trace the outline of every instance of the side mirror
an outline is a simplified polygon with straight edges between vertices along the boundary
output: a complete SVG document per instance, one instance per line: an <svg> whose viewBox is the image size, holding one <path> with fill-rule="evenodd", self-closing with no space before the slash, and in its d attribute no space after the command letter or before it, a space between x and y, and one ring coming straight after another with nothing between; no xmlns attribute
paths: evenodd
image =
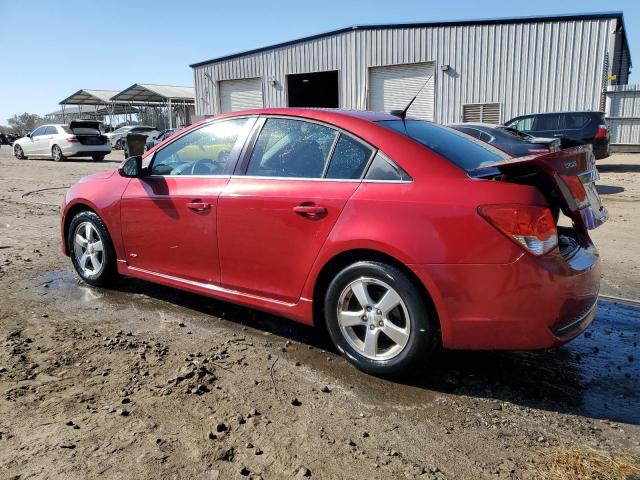
<svg viewBox="0 0 640 480"><path fill-rule="evenodd" d="M127 159L123 165L119 170L120 175L124 177L131 178L141 178L145 176L147 172L145 168L142 167L142 156L132 156Z"/></svg>
<svg viewBox="0 0 640 480"><path fill-rule="evenodd" d="M31 138L32 138L32 134L31 133L27 133L26 136L26 137Z"/></svg>

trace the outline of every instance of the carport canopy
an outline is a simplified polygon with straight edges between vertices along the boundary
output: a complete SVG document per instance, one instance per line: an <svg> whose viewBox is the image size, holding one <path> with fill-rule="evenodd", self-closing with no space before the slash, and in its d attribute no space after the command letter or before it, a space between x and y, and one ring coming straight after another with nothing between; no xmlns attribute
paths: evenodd
<svg viewBox="0 0 640 480"><path fill-rule="evenodd" d="M151 84L137 84L137 83L124 90L111 96L111 101L118 102L129 102L133 104L163 104L171 102L186 104L195 104L195 91L193 87L187 86L178 86Z"/></svg>
<svg viewBox="0 0 640 480"><path fill-rule="evenodd" d="M81 89L58 103L62 105L106 105L112 103L111 98L118 93L118 91L110 90L99 90Z"/></svg>

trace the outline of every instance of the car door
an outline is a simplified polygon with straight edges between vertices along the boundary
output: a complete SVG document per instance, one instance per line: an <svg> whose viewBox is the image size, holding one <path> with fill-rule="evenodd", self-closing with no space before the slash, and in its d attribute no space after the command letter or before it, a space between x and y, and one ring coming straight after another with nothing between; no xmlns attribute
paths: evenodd
<svg viewBox="0 0 640 480"><path fill-rule="evenodd" d="M141 178L132 179L125 190L121 202L122 233L128 262L130 267L186 280L218 285L220 276L217 229L217 210L219 193L229 180L244 141L252 125L256 121L255 117L245 117L210 122L184 134L154 153L151 159L143 159L149 174Z"/></svg>
<svg viewBox="0 0 640 480"><path fill-rule="evenodd" d="M55 138L57 134L57 130L55 126L47 126L40 140L42 144L40 144L42 155L48 156L52 156L51 148L52 142Z"/></svg>
<svg viewBox="0 0 640 480"><path fill-rule="evenodd" d="M246 154L239 171L227 184L220 195L218 220L222 287L287 302L294 302L299 299L303 285L313 263L348 199L358 187L363 172L374 150L348 134L326 125L294 118L270 117L261 119L255 129L261 129L253 147Z"/></svg>
<svg viewBox="0 0 640 480"><path fill-rule="evenodd" d="M534 116L532 130L525 132L535 137L554 138L560 138L562 142L564 135L560 126L560 122L561 114L540 114Z"/></svg>
<svg viewBox="0 0 640 480"><path fill-rule="evenodd" d="M21 146L25 155L27 156L31 155L36 156L42 155L43 147L42 140L47 128L46 126L41 126L34 130L24 143Z"/></svg>

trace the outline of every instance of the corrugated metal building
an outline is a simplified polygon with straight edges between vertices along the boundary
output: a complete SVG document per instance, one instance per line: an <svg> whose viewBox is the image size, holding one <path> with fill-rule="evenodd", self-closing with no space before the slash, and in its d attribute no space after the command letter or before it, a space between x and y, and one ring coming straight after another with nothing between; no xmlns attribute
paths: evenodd
<svg viewBox="0 0 640 480"><path fill-rule="evenodd" d="M408 114L445 123L464 121L504 122L517 115L535 112L578 110L603 110L607 86L627 83L631 60L621 12L452 22L356 26L193 64L196 96L196 115L205 115L258 107L311 106L384 111L401 108L425 85Z"/></svg>

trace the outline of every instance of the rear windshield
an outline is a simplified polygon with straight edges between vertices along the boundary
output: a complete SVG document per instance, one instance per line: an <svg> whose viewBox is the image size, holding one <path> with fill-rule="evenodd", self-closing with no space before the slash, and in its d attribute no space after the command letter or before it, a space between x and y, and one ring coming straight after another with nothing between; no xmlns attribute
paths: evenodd
<svg viewBox="0 0 640 480"><path fill-rule="evenodd" d="M422 144L468 172L471 172L485 165L509 159L510 157L499 150L456 130L430 122L418 120L386 120L378 122L382 126L400 133Z"/></svg>
<svg viewBox="0 0 640 480"><path fill-rule="evenodd" d="M65 125L66 126L62 126L62 128L67 134L86 135L99 135L101 134L100 130L91 128L79 127L78 127L71 129L69 126Z"/></svg>

